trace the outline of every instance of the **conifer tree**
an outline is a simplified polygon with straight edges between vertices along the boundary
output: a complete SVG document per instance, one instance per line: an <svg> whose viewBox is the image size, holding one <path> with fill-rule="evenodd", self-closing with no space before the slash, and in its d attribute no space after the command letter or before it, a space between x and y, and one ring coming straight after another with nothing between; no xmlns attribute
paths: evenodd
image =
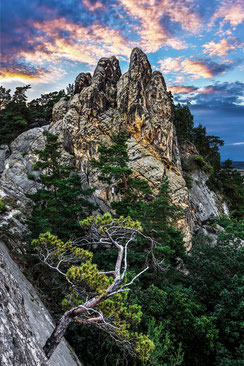
<svg viewBox="0 0 244 366"><path fill-rule="evenodd" d="M33 167L35 170L42 169L43 172L40 175L38 181L43 186L37 192L28 196L35 202L31 217L28 220L29 227L32 234L32 238L36 238L42 232L48 231L59 236L63 240L68 240L71 236L75 237L81 235L81 229L78 221L89 215L95 206L86 199L92 194L92 189L83 190L80 176L74 172L76 169L73 165L65 166L60 163L61 152L60 151L61 144L58 140L58 136L52 134L44 131L46 138L45 148L42 150L35 150L38 156L38 160Z"/></svg>
<svg viewBox="0 0 244 366"><path fill-rule="evenodd" d="M133 172L128 166L129 158L127 150L127 136L125 131L121 131L117 136L113 135L112 138L113 144L109 146L100 145L98 150L100 154L98 160L92 159L92 165L100 169L99 179L104 182L115 188L115 193L119 195L120 199L111 203L111 207L115 209L118 215L130 215L132 218L140 221L146 234L154 237L156 241L163 244L158 245L155 252L159 258L166 258L169 260L183 255L185 251L184 246L182 233L172 225L183 215L181 209L170 203L170 194L168 180L165 178L161 186L156 198L153 198L151 190L147 181L141 178L133 177Z"/></svg>
<svg viewBox="0 0 244 366"><path fill-rule="evenodd" d="M93 167L100 169L100 174L97 178L101 181L108 184L112 188L116 194L121 196L121 200L112 202L111 207L116 210L117 215L131 215L133 210L139 209L146 197L152 193L147 181L138 177L133 177L132 171L128 166L129 158L127 150L127 136L125 131L121 131L118 135L113 135L112 140L113 144L109 146L100 145L98 151L100 154L98 160L94 159L91 162Z"/></svg>

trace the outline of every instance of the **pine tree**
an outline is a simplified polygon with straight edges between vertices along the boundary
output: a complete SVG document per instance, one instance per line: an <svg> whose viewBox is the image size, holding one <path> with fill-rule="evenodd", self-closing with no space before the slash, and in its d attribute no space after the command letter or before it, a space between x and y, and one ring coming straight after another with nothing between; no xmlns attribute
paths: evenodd
<svg viewBox="0 0 244 366"><path fill-rule="evenodd" d="M44 131L46 138L45 148L42 150L35 150L39 158L33 167L35 170L42 169L43 171L40 175L38 182L42 184L42 188L35 193L28 196L35 202L31 217L28 220L29 227L32 234L32 238L36 238L42 232L48 231L58 236L63 240L68 240L71 236L76 237L81 235L82 231L78 221L84 218L96 207L86 199L93 193L91 189L83 190L80 176L74 172L77 169L72 165L66 166L60 163L61 152L60 151L61 144L58 140L58 136L52 134Z"/></svg>
<svg viewBox="0 0 244 366"><path fill-rule="evenodd" d="M114 187L116 194L120 196L120 201L113 201L110 206L116 210L117 215L128 215L134 219L140 221L146 234L152 237L163 245L157 247L156 251L158 259L166 258L171 261L177 257L182 256L185 252L182 233L174 227L174 223L179 219L182 214L182 210L170 203L170 194L168 181L165 179L161 186L157 197L153 198L151 190L147 181L133 176L133 172L128 166L129 158L127 150L127 139L126 132L122 131L117 135L112 137L113 144L110 146L101 145L98 150L100 154L98 160L92 159L92 165L100 169L99 179L104 182ZM142 253L145 249L145 243L142 243L142 247L139 251ZM140 261L141 254L139 252L136 261Z"/></svg>
<svg viewBox="0 0 244 366"><path fill-rule="evenodd" d="M117 215L132 215L133 210L140 209L140 207L146 199L146 197L152 193L147 181L137 177L133 177L133 172L128 166L129 158L127 150L127 136L125 131L121 131L118 135L113 135L112 140L113 144L109 146L100 145L98 151L100 154L98 160L94 159L91 162L93 167L99 168L101 173L98 177L99 180L113 187L115 193L121 197L121 200L112 202L111 207L116 210Z"/></svg>

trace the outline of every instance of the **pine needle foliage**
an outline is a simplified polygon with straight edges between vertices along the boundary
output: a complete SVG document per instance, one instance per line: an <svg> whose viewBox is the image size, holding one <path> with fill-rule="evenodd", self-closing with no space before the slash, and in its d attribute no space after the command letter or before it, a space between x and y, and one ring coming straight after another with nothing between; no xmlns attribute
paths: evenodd
<svg viewBox="0 0 244 366"><path fill-rule="evenodd" d="M32 168L36 170L42 170L37 182L42 184L42 188L37 190L37 192L27 196L34 201L34 205L32 213L28 220L29 227L32 234L32 238L36 238L42 232L48 231L59 236L63 240L68 240L71 236L75 237L80 236L82 232L79 221L87 216L95 207L88 199L92 192L92 189L83 189L80 176L75 171L77 167L70 165L64 165L60 163L61 153L61 144L58 140L58 136L48 132L44 132L46 139L45 149L35 151L38 156L38 159Z"/></svg>

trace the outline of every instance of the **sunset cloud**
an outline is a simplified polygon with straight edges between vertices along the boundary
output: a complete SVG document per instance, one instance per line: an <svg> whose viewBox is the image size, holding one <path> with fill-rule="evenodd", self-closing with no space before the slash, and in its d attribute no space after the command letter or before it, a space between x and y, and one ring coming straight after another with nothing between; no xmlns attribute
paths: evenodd
<svg viewBox="0 0 244 366"><path fill-rule="evenodd" d="M38 83L49 83L57 80L62 78L66 73L63 69L59 68L54 68L52 67L48 70L38 67L30 67L23 64L18 63L14 63L7 65L3 63L0 68L0 80L3 82L7 82L18 81L18 82L35 84Z"/></svg>
<svg viewBox="0 0 244 366"><path fill-rule="evenodd" d="M209 56L221 56L219 57L225 56L231 51L232 51L238 48L242 48L244 47L244 43L240 44L238 39L234 37L228 37L227 39L223 39L218 43L211 41L203 45L204 51L202 52L209 54Z"/></svg>
<svg viewBox="0 0 244 366"><path fill-rule="evenodd" d="M181 85L183 86L177 85L179 86L169 86L168 89L175 94L190 94L195 92L199 90L198 89L197 87L189 86L185 86Z"/></svg>
<svg viewBox="0 0 244 366"><path fill-rule="evenodd" d="M98 9L100 10L104 8L103 4L99 1L86 0L82 0L83 6L84 4L86 8L87 7L89 11L94 11Z"/></svg>
<svg viewBox="0 0 244 366"><path fill-rule="evenodd" d="M206 78L211 78L216 75L224 73L233 67L232 62L230 62L223 64L219 64L215 62L208 60L195 60L191 58L189 59L185 59L181 57L176 58L166 58L168 59L157 61L160 66L160 70L164 73L168 74L173 73L181 73L185 75L191 75L193 79L197 79L201 77Z"/></svg>
<svg viewBox="0 0 244 366"><path fill-rule="evenodd" d="M195 93L190 96L190 100L193 104L202 105L206 105L212 108L220 108L220 106L227 108L227 106L231 106L235 107L240 106L243 110L242 99L244 95L244 83L238 82L230 83L226 82L222 83L217 82L217 83L200 88L196 88ZM193 93L189 89L189 93L186 93L187 88L193 88L186 86L178 86L179 90L174 91L171 87L171 91L176 94L189 94ZM186 102L183 95L182 97L183 99L177 101ZM189 102L189 96L187 100ZM182 88L182 92L180 91Z"/></svg>
<svg viewBox="0 0 244 366"><path fill-rule="evenodd" d="M225 25L223 24L228 24L234 28L243 22L244 18L244 4L243 0L224 0L221 5L216 11L213 16L210 24L213 25L213 24L217 19L222 18L221 26Z"/></svg>
<svg viewBox="0 0 244 366"><path fill-rule="evenodd" d="M140 46L147 52L155 52L163 46L170 46L175 49L182 49L187 47L186 43L174 36L172 30L168 24L168 20L172 23L178 23L182 29L194 33L199 32L201 25L200 17L193 9L191 2L186 2L182 0L173 1L167 0L153 0L149 2L146 0L119 0L120 3L129 14L132 17L140 21L140 25L136 26L136 30L140 37Z"/></svg>
<svg viewBox="0 0 244 366"><path fill-rule="evenodd" d="M133 44L131 44L122 36L118 30L110 29L99 24L93 24L89 27L85 27L81 25L73 24L64 18L61 18L49 21L39 23L37 22L32 23L34 27L44 32L43 44L44 48L47 53L47 57L59 59L64 59L82 62L92 65L96 64L96 63L100 57L115 55L124 55L129 57ZM25 52L25 57L28 55Z"/></svg>

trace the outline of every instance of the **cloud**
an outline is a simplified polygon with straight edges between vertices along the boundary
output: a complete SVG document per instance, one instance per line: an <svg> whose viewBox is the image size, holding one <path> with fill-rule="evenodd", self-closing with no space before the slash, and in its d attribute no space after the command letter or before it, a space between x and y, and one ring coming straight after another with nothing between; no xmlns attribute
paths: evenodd
<svg viewBox="0 0 244 366"><path fill-rule="evenodd" d="M243 111L244 105L242 105L242 98L244 95L244 83L239 82L235 82L231 83L226 82L220 83L218 82L214 84L206 86L202 88L196 88L193 95L189 96L186 101L185 96L181 96L177 94L188 94L192 93L189 89L189 93L183 92L176 93L171 89L177 96L177 101L184 103L185 102L189 101L195 106L201 106L211 108L220 108L224 109L235 108L233 109L240 107ZM195 87L188 87L180 86L184 92L184 88L193 88Z"/></svg>
<svg viewBox="0 0 244 366"><path fill-rule="evenodd" d="M209 60L195 60L191 58L187 59L185 58L180 57L176 58L167 58L163 60L157 61L160 66L160 70L164 73L168 74L169 73L181 73L185 75L192 75L192 79L196 79L201 77L206 78L211 78L219 74L222 74L231 69L233 66L232 61L224 64L219 64L213 61Z"/></svg>
<svg viewBox="0 0 244 366"><path fill-rule="evenodd" d="M234 146L244 145L244 142L238 142L236 143L230 144Z"/></svg>
<svg viewBox="0 0 244 366"><path fill-rule="evenodd" d="M200 17L195 11L191 2L186 2L182 0L177 0L173 1L169 0L156 0L152 1L142 0L119 0L119 2L130 15L133 18L140 21L140 25L136 25L135 29L140 36L140 46L147 52L155 52L161 48L164 45L170 46L175 49L183 49L187 47L185 43L173 35L171 24L179 24L183 30L193 33L197 33L201 27L201 21Z"/></svg>
<svg viewBox="0 0 244 366"><path fill-rule="evenodd" d="M210 24L211 25L213 25L216 20L220 18L224 18L220 24L222 28L225 24L229 24L231 26L235 29L237 25L238 25L242 23L244 19L244 4L243 0L224 0L220 6L216 11L212 17Z"/></svg>
<svg viewBox="0 0 244 366"><path fill-rule="evenodd" d="M63 69L55 67L51 67L47 70L43 68L31 66L17 62L12 62L10 63L2 63L0 70L0 80L3 82L7 82L18 81L24 83L49 83L57 80L62 78L66 73Z"/></svg>
<svg viewBox="0 0 244 366"><path fill-rule="evenodd" d="M90 0L82 0L83 5L90 11L92 11L92 12L98 9L100 10L104 9L104 5L99 1L93 0L94 1Z"/></svg>
<svg viewBox="0 0 244 366"><path fill-rule="evenodd" d="M218 43L211 41L203 45L204 51L202 52L209 54L209 56L221 56L219 57L225 56L231 51L232 51L238 48L242 48L244 47L244 43L240 44L238 39L234 37L228 37L227 39L223 39Z"/></svg>
<svg viewBox="0 0 244 366"><path fill-rule="evenodd" d="M29 61L34 61L37 55L41 61L42 57L51 61L64 59L72 61L83 62L92 65L96 64L100 57L115 55L117 56L122 55L129 57L131 50L134 45L122 36L119 31L97 23L87 27L71 23L66 18L59 18L51 21L39 22L34 22L33 26L42 32L42 46L37 48L34 53L34 54L26 52L20 54Z"/></svg>
<svg viewBox="0 0 244 366"><path fill-rule="evenodd" d="M187 86L180 85L176 86L169 86L168 89L175 94L190 94L195 92L199 89L197 87L191 86Z"/></svg>

